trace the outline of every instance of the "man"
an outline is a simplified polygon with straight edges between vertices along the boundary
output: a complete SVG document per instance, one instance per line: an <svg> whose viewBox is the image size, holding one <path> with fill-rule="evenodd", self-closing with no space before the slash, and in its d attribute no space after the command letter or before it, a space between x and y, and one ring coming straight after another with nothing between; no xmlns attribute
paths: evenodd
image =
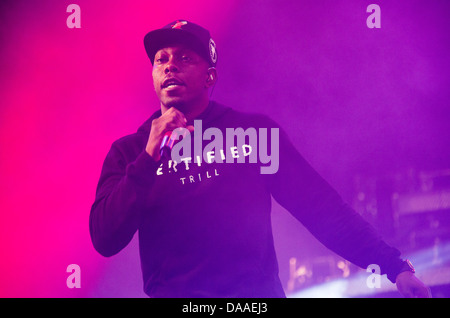
<svg viewBox="0 0 450 318"><path fill-rule="evenodd" d="M126 246L138 230L140 253L145 292L151 297L285 297L279 278L271 228L271 198L273 197L300 221L326 246L348 260L364 268L371 264L377 264L404 296L411 297L428 297L428 289L414 275L411 264L399 258L400 252L384 243L369 224L341 200L339 196L310 166L292 145L280 127L266 116L242 113L209 100L209 90L217 80L217 49L207 30L191 22L179 20L147 34L144 39L146 51L153 65L152 73L155 91L160 101L161 109L153 114L135 133L115 141L105 160L90 215L90 232L94 247L104 256L114 255ZM183 155L174 160L174 136L176 131L187 132L177 145L184 144ZM240 140L242 148L231 144L242 130L247 134ZM199 137L212 142L198 150ZM223 144L222 134L227 134L227 143ZM166 157L166 148L173 151ZM267 168L268 158L274 161Z"/></svg>

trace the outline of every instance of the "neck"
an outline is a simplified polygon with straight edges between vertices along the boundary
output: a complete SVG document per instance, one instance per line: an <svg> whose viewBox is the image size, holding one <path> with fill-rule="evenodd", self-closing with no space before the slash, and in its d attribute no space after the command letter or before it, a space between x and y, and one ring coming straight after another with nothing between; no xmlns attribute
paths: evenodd
<svg viewBox="0 0 450 318"><path fill-rule="evenodd" d="M181 111L185 116L188 122L190 122L197 118L199 115L205 111L209 104L209 97L208 99L207 97L200 100L190 103L182 103L171 105L165 105L161 103L161 109L162 113L165 113L169 108L174 107Z"/></svg>

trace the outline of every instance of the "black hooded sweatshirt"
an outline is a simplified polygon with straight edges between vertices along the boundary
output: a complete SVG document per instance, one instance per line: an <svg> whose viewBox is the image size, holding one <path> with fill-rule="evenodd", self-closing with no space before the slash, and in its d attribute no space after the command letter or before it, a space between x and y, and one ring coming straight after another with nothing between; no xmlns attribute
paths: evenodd
<svg viewBox="0 0 450 318"><path fill-rule="evenodd" d="M184 161L177 164L163 159L157 163L145 150L153 118L161 116L161 111L156 112L134 133L115 141L105 159L90 216L90 232L94 248L103 256L112 256L124 248L138 231L141 263L145 292L151 297L277 298L285 296L279 277L271 224L271 201L272 197L295 217L324 245L347 260L363 268L376 263L393 283L403 263L398 250L387 245L367 222L344 202L338 194L305 160L293 146L281 128L267 116L240 112L212 101L208 107L196 120L201 120L203 132L210 128L219 129L225 137L227 129L240 127L247 132L254 128L260 140L266 128L269 153L273 142L279 149L278 163L276 173L262 173L261 166L269 166L263 155L252 163L249 155L245 163L210 162L202 157L202 162ZM223 152L213 148L216 159L234 152L223 142ZM203 147L207 147L215 138L203 136ZM271 134L272 128L279 132L279 138ZM252 148L255 154L258 150L256 143ZM240 153L244 158L244 149Z"/></svg>

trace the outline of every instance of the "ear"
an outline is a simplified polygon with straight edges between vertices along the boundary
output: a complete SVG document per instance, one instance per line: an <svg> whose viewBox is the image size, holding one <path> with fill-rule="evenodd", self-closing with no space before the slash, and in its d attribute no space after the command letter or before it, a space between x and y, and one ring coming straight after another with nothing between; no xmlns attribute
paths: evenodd
<svg viewBox="0 0 450 318"><path fill-rule="evenodd" d="M216 83L217 79L217 72L216 68L212 67L210 67L207 72L206 87L207 88L211 87Z"/></svg>

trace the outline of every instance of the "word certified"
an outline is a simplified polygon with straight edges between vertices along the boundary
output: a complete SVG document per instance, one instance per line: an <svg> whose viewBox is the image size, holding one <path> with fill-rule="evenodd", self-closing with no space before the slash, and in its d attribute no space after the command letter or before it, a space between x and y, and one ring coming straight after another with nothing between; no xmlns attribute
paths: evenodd
<svg viewBox="0 0 450 318"><path fill-rule="evenodd" d="M249 303L245 302L243 303L239 302L235 303L231 303L227 302L225 306L220 306L209 304L194 304L191 302L188 304L183 305L182 312L185 313L208 313L209 315L213 315L217 312L238 313L250 313L259 314L267 312L267 303L253 302Z"/></svg>

